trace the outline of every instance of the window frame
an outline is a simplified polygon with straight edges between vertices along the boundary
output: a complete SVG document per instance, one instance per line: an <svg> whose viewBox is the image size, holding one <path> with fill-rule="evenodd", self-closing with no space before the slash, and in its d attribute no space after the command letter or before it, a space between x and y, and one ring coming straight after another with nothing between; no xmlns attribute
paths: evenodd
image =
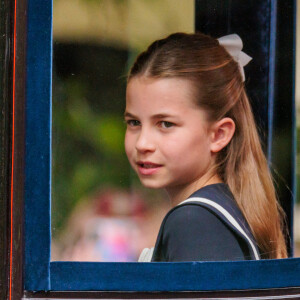
<svg viewBox="0 0 300 300"><path fill-rule="evenodd" d="M209 291L262 289L296 287L300 287L300 258L293 258L278 260L246 261L228 262L191 262L169 263L126 263L76 262L50 262L51 234L51 140L51 95L52 73L52 1L34 0L28 0L27 15L26 105L25 110L26 115L25 140L25 203L24 207L25 219L25 241L24 282L25 290L30 291L131 291L139 292L178 291ZM268 113L273 115L270 105Z"/></svg>

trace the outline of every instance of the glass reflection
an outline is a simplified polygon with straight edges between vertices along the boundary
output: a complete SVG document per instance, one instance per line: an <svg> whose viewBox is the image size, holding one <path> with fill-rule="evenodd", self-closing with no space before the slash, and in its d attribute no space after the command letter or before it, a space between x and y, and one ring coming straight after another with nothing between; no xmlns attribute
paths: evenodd
<svg viewBox="0 0 300 300"><path fill-rule="evenodd" d="M53 102L52 189L52 260L105 261L136 261L141 250L154 244L161 221L169 207L169 203L164 195L143 189L131 170L125 156L123 143L125 127L123 121L126 76L128 67L138 52L155 39L176 31L192 32L194 24L194 0L187 0L75 0L54 0L53 17Z"/></svg>

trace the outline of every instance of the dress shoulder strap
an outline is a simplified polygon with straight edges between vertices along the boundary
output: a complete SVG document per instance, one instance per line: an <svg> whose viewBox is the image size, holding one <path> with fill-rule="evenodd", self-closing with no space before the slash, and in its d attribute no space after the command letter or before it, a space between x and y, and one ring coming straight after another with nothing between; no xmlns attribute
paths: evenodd
<svg viewBox="0 0 300 300"><path fill-rule="evenodd" d="M217 203L211 200L205 198L197 197L192 197L178 204L178 206L184 204L186 204L190 202L197 202L213 208L218 211L221 216L227 220L240 234L245 240L250 247L253 253L256 260L260 260L260 256L256 247L251 239L248 235L233 216L223 207Z"/></svg>

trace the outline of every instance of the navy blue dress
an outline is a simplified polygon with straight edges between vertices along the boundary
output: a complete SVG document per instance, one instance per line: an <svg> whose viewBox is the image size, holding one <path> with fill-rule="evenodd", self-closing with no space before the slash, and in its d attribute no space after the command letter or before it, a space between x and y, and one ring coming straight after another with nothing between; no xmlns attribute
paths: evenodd
<svg viewBox="0 0 300 300"><path fill-rule="evenodd" d="M256 242L246 221L243 215L239 209L227 185L222 183L205 186L192 194L187 201L171 209L165 217L163 221L159 232L151 261L156 262L205 261L227 261L259 259L259 252Z"/></svg>

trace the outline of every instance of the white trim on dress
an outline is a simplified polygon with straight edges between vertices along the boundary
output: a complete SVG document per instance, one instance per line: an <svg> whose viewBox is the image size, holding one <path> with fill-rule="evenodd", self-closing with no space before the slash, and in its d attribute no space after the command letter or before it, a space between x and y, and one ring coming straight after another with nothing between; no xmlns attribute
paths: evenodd
<svg viewBox="0 0 300 300"><path fill-rule="evenodd" d="M260 260L260 257L255 246L254 245L252 241L245 232L232 215L225 209L220 205L211 200L204 198L197 197L193 197L183 201L177 205L179 205L184 204L188 202L198 202L207 204L213 207L219 211L238 231L244 236L250 245L253 251L256 260Z"/></svg>

